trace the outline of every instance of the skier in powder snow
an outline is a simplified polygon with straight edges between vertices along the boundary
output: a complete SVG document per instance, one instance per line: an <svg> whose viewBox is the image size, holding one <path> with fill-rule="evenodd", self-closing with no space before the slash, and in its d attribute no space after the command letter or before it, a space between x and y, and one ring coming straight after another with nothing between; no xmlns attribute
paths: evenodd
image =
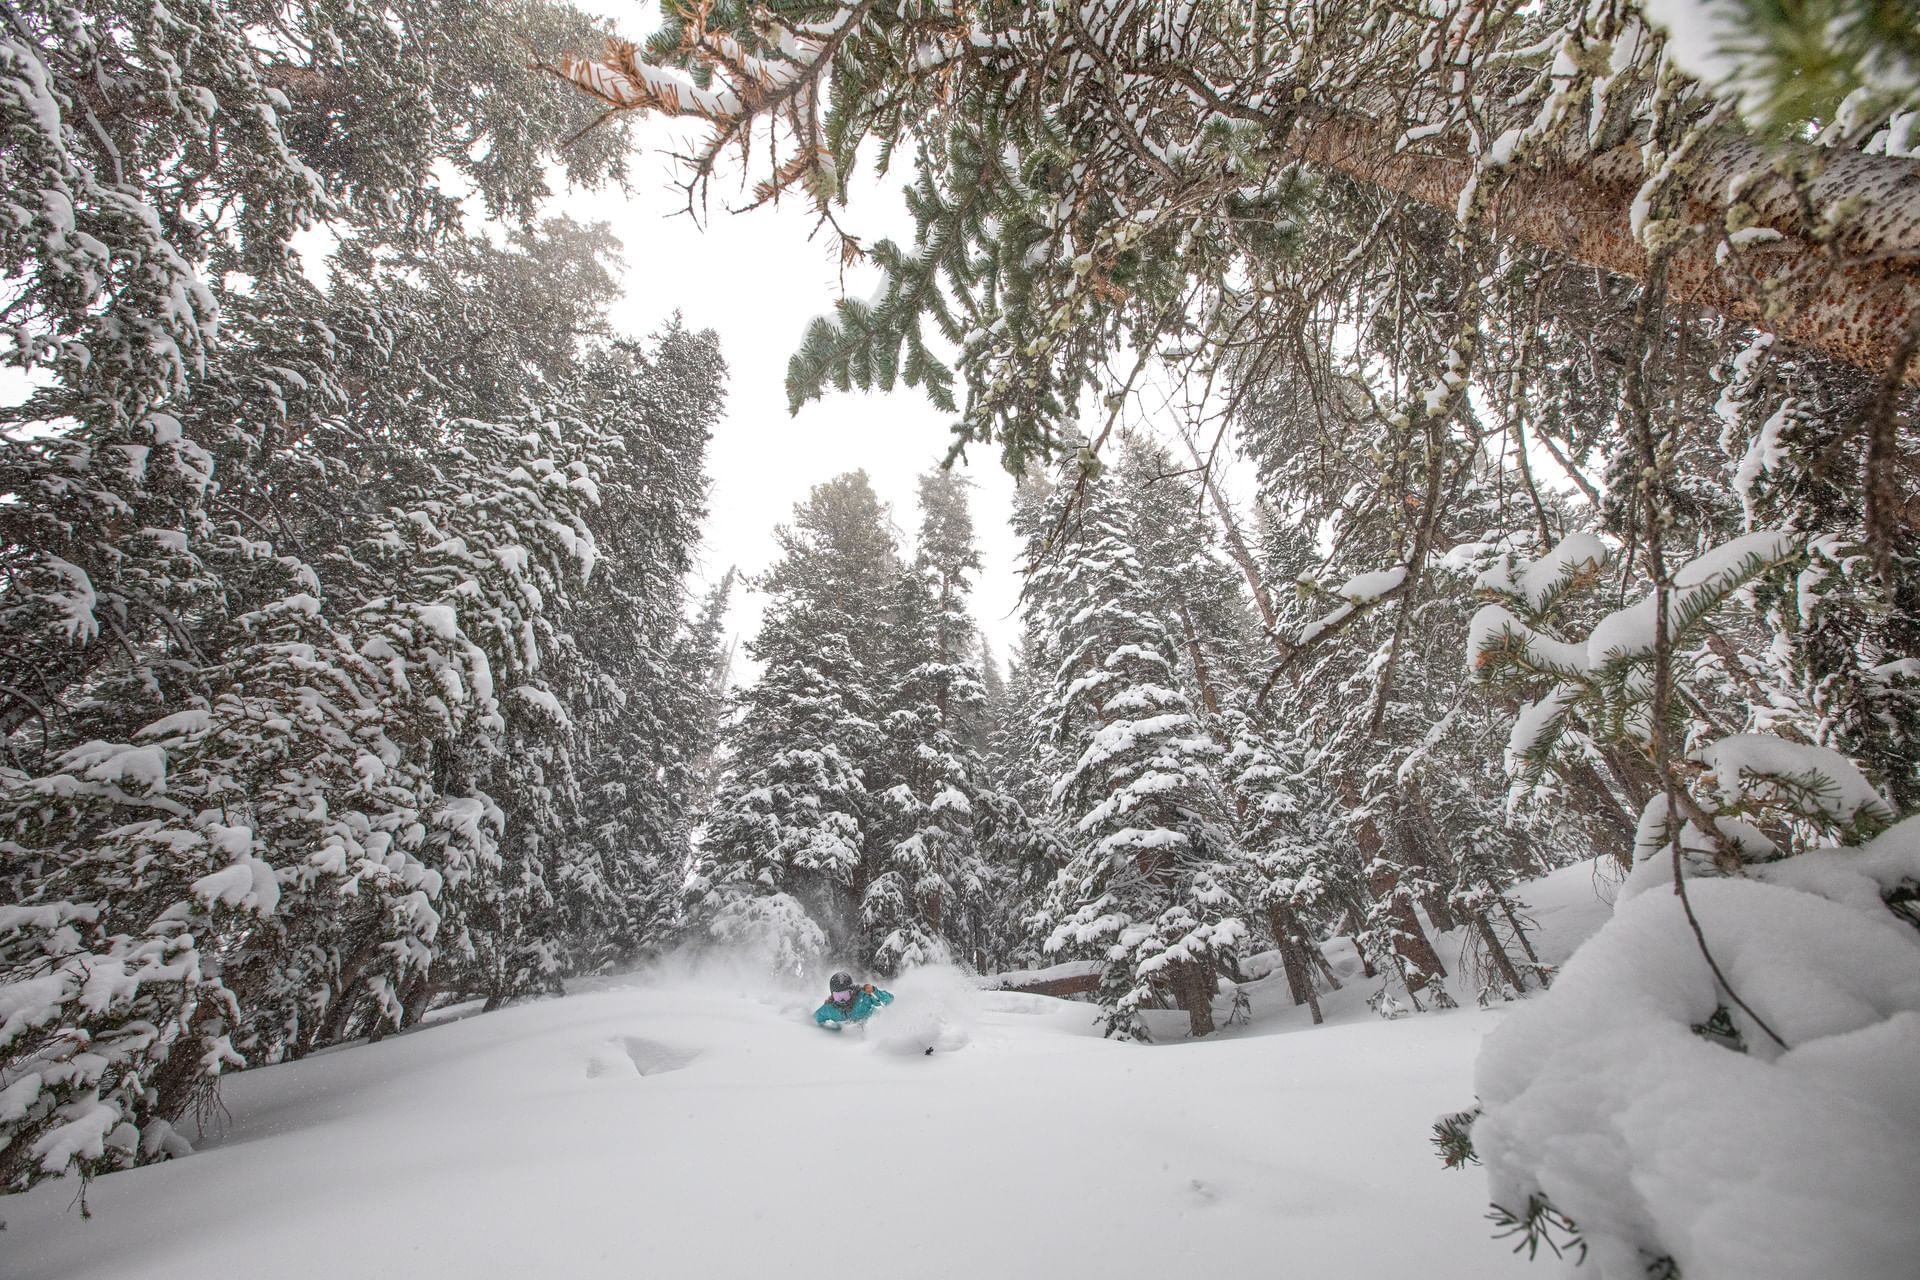
<svg viewBox="0 0 1920 1280"><path fill-rule="evenodd" d="M817 1009L814 1017L818 1025L838 1029L847 1022L863 1022L881 1005L890 1004L894 998L891 993L877 988L872 983L856 987L851 975L843 971L832 974L828 1000Z"/></svg>

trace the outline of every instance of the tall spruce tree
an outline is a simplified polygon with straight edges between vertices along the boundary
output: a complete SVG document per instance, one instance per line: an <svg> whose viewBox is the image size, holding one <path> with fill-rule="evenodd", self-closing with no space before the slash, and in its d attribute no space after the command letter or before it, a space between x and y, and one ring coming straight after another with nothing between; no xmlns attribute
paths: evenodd
<svg viewBox="0 0 1920 1280"><path fill-rule="evenodd" d="M631 962L672 938L696 810L703 802L698 777L708 765L724 694L720 664L724 621L735 575L726 573L689 620L683 587L706 508L705 444L721 407L726 372L713 334L687 331L676 319L649 345L615 342L582 371L583 424L604 435L611 456L587 519L598 557L594 574L569 598L571 630L581 656L581 677L569 686L569 703L586 743L577 766L581 802L568 827L561 874L569 904L565 923L570 969Z"/></svg>
<svg viewBox="0 0 1920 1280"><path fill-rule="evenodd" d="M1241 862L1215 772L1220 751L1179 680L1176 634L1162 614L1163 587L1137 550L1148 475L1086 476L1071 510L1069 486L1057 489L1054 514L1063 515L1052 556L1035 573L1031 591L1044 623L1046 648L1058 656L1047 708L1064 768L1052 783L1050 799L1062 817L1070 857L1050 886L1044 911L1048 950L1100 961L1099 996L1109 1034L1148 1039L1143 1011L1173 1002L1186 1012L1191 1035L1210 1034L1218 980L1247 933L1238 896Z"/></svg>
<svg viewBox="0 0 1920 1280"><path fill-rule="evenodd" d="M874 964L883 972L934 959L976 960L985 934L986 884L975 817L994 805L982 795L992 786L975 743L975 726L986 699L975 648L977 626L967 609L969 578L981 566L966 500L966 482L950 471L924 475L919 482L920 527L915 559L901 577L887 625L884 745L874 773L875 815L869 850L872 872L863 903L863 918Z"/></svg>
<svg viewBox="0 0 1920 1280"><path fill-rule="evenodd" d="M880 751L884 629L874 624L890 610L902 569L886 512L863 471L823 482L795 510L793 523L775 530L782 556L756 583L771 598L759 633L746 650L762 667L761 677L741 695L738 717L728 734L729 772L719 787L687 892L693 920L720 939L764 935L780 965L802 965L828 946L841 953L863 949L861 904L872 878L866 855L873 804L865 770Z"/></svg>

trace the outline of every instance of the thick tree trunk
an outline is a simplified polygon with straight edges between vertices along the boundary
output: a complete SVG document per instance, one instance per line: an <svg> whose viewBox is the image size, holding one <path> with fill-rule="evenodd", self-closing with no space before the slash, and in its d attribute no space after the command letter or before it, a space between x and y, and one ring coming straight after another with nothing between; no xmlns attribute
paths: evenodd
<svg viewBox="0 0 1920 1280"><path fill-rule="evenodd" d="M1525 990L1524 982L1498 938L1484 912L1476 911L1473 915L1473 921L1493 961L1512 989L1517 993Z"/></svg>
<svg viewBox="0 0 1920 1280"><path fill-rule="evenodd" d="M1591 832L1590 841L1596 852L1611 855L1627 870L1632 870L1633 846L1637 828L1634 816L1622 808L1613 791L1590 761L1582 758L1564 773L1570 785L1570 799L1577 811L1594 820L1595 826L1606 830L1604 837L1598 829Z"/></svg>
<svg viewBox="0 0 1920 1280"><path fill-rule="evenodd" d="M1307 950L1313 944L1304 935L1294 911L1283 903L1271 902L1268 907L1270 924L1281 955L1283 968L1295 1006L1304 1003L1310 1007L1313 1023L1318 1026L1323 1020Z"/></svg>
<svg viewBox="0 0 1920 1280"><path fill-rule="evenodd" d="M408 983L402 998L403 1011L402 1028L416 1026L430 1006L437 989L427 972L417 973Z"/></svg>
<svg viewBox="0 0 1920 1280"><path fill-rule="evenodd" d="M1178 614L1182 624L1184 639L1202 696L1203 703L1210 716L1214 718L1214 736L1224 748L1227 744L1218 729L1218 720L1222 713L1222 706L1213 682L1184 594L1177 594L1176 599Z"/></svg>
<svg viewBox="0 0 1920 1280"><path fill-rule="evenodd" d="M1363 977L1370 980L1378 976L1378 971L1360 941L1361 923L1359 910L1355 909L1347 913L1344 932L1353 946L1361 964Z"/></svg>
<svg viewBox="0 0 1920 1280"><path fill-rule="evenodd" d="M1386 842L1371 817L1362 816L1355 824L1355 837L1363 856L1368 860L1367 880L1370 892L1377 901L1388 904L1387 913L1392 928L1394 949L1406 972L1410 993L1417 994L1444 978L1447 972L1412 906L1400 892L1399 873L1396 867L1381 856ZM1358 789L1350 779L1342 776L1338 784L1342 797L1351 809L1360 809Z"/></svg>
<svg viewBox="0 0 1920 1280"><path fill-rule="evenodd" d="M1180 1008L1189 1015L1189 1034L1195 1038L1205 1037L1216 1029L1210 1004L1217 990L1211 965L1188 962L1177 966L1172 974L1176 1000Z"/></svg>
<svg viewBox="0 0 1920 1280"><path fill-rule="evenodd" d="M1338 979L1320 946L1309 937L1304 951L1312 968L1326 980L1330 990L1336 991L1341 990L1343 985Z"/></svg>
<svg viewBox="0 0 1920 1280"><path fill-rule="evenodd" d="M1528 937L1527 932L1509 900L1503 895L1497 895L1497 900L1518 941L1543 989L1551 985L1546 967L1542 964Z"/></svg>
<svg viewBox="0 0 1920 1280"><path fill-rule="evenodd" d="M376 953L378 941L373 923L376 909L368 905L355 927L359 942L342 960L339 971L340 977L333 999L319 1019L309 1024L309 1029L295 1048L294 1057L301 1057L315 1049L334 1043L342 1037L350 1018L362 996L362 980Z"/></svg>
<svg viewBox="0 0 1920 1280"><path fill-rule="evenodd" d="M1424 872L1427 883L1435 885L1434 891L1423 893L1421 903L1436 929L1444 933L1458 928L1458 922L1447 900L1447 890L1439 881L1440 869L1434 851L1444 840L1417 779L1409 781L1405 789L1406 800L1413 810L1414 823L1399 822L1402 846L1408 854L1408 864Z"/></svg>
<svg viewBox="0 0 1920 1280"><path fill-rule="evenodd" d="M1387 904L1387 916L1392 927L1394 950L1404 965L1409 991L1416 994L1438 983L1448 973L1412 906L1400 892L1398 870L1385 860L1376 858L1369 869L1368 880L1369 888L1376 900Z"/></svg>
<svg viewBox="0 0 1920 1280"><path fill-rule="evenodd" d="M1669 296L1769 330L1785 340L1878 372L1892 365L1902 339L1920 317L1920 161L1796 146L1792 156L1817 172L1805 203L1786 180L1772 176L1776 152L1730 132L1694 157L1678 174L1688 222L1708 228L1673 253L1666 270ZM1539 166L1514 165L1491 198L1486 224L1493 230L1619 275L1644 281L1649 257L1630 227L1632 208L1646 176L1638 145L1631 142L1598 154L1568 157ZM1474 164L1464 155L1409 148L1395 151L1405 127L1397 120L1321 111L1300 118L1286 139L1286 150L1312 165L1453 214ZM1777 232L1780 238L1717 262L1736 181L1760 174L1741 194L1743 224ZM1805 215L1854 196L1861 200L1860 213L1826 244L1818 243ZM1907 380L1920 379L1920 369L1908 368Z"/></svg>
<svg viewBox="0 0 1920 1280"><path fill-rule="evenodd" d="M324 1018L317 1026L314 1036L308 1041L305 1051L328 1046L337 1042L343 1037L351 1015L359 1003L362 995L362 987L357 976L346 984L327 1010Z"/></svg>
<svg viewBox="0 0 1920 1280"><path fill-rule="evenodd" d="M1889 368L1920 313L1920 162L1784 142L1766 147L1729 125L1675 165L1671 174L1688 224L1705 228L1665 260L1666 288L1672 300L1705 307L1876 372ZM1264 126L1276 153L1454 215L1477 169L1459 142L1435 140L1407 146L1406 96L1422 97L1441 82L1436 75L1405 72L1423 82L1347 89L1344 102L1294 101L1290 84L1266 77L1222 95L1188 67L1127 66L1139 83L1125 92L1145 102L1177 84L1182 101L1204 99L1207 112ZM1594 154L1580 140L1563 144L1557 154L1525 155L1498 176L1498 190L1484 193L1487 224L1495 233L1539 245L1576 262L1645 281L1649 255L1630 224L1647 173L1638 137ZM760 88L754 105L741 111L658 90L625 46L599 62L566 59L561 76L610 108L701 116L714 124L697 170L753 128L754 117L771 117L813 90L859 22L849 22L819 47L806 72ZM1085 65L1113 71L1114 60L1136 62L1127 51L1106 49L1077 21L1069 35ZM1115 133L1134 140L1138 157L1171 189L1180 178L1138 142L1135 119L1116 99ZM1717 261L1735 204L1734 227L1771 229L1781 238ZM1857 210L1833 235L1816 224L1845 203ZM770 184L776 191L804 181L811 167L791 165ZM1776 167L1815 174L1802 191L1776 174ZM956 40L946 51L955 59L992 56ZM936 42L953 37L926 20L920 33ZM951 74L937 58L922 76ZM1159 124L1159 108L1148 107L1147 126ZM1904 377L1920 382L1920 368L1908 367Z"/></svg>

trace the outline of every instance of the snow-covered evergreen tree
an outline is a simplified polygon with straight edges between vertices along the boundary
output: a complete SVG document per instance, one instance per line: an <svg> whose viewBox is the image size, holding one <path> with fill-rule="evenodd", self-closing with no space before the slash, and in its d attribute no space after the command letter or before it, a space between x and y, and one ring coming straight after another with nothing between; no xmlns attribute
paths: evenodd
<svg viewBox="0 0 1920 1280"><path fill-rule="evenodd" d="M948 470L922 476L919 487L920 525L916 557L900 578L886 627L883 747L871 774L874 803L869 842L870 875L861 910L874 965L884 972L935 959L971 959L979 954L989 902L975 821L991 782L975 745L975 725L986 699L975 648L977 626L967 608L970 575L980 568L963 480Z"/></svg>
<svg viewBox="0 0 1920 1280"><path fill-rule="evenodd" d="M775 530L783 555L755 584L771 597L760 631L746 650L763 667L759 681L741 694L738 716L728 735L729 771L717 791L687 892L689 912L715 936L731 938L770 922L784 936L773 944L779 956L800 959L829 940L835 949L862 949L860 904L870 881L866 852L873 802L864 771L880 748L884 627L901 569L887 514L864 472L854 472L815 486L808 499L796 506L793 524ZM776 910L758 900L782 898Z"/></svg>
<svg viewBox="0 0 1920 1280"><path fill-rule="evenodd" d="M69 1170L92 1173L179 1153L178 1121L212 1105L223 1072L406 1024L443 991L505 997L552 982L564 966L579 761L588 749L572 695L591 678L573 627L591 601L600 497L617 482L612 434L600 426L607 237L559 223L470 238L433 167L444 160L499 210L526 214L543 193L553 140L514 134L580 117L539 75L465 31L480 7L366 6L289 15L191 6L162 14L38 6L10 14L0 104L18 123L0 158L16 181L41 183L44 208L3 222L13 363L51 378L6 413L0 440L0 722L8 767L0 777L1 1068L12 1091L0 1115L0 1176L11 1187ZM693 385L664 392L699 430L629 442L670 484L645 482L662 526L623 566L672 632L699 496L706 404ZM398 23L459 67L494 69L482 89L408 75L394 59L331 61L343 50L393 47ZM288 237L323 212L342 237L324 290L294 272ZM532 4L518 14L553 35L590 29L571 11ZM351 149L332 137L347 103L362 114ZM286 20L312 36L303 53L274 36ZM575 300L560 308L525 305L550 289Z"/></svg>
<svg viewBox="0 0 1920 1280"><path fill-rule="evenodd" d="M1215 771L1221 752L1178 680L1177 640L1159 611L1160 585L1142 562L1128 506L1150 478L1087 473L1050 557L1036 570L1032 589L1046 628L1046 648L1059 656L1048 703L1064 771L1053 781L1050 798L1069 827L1069 859L1055 877L1046 900L1047 950L1101 961L1100 999L1109 1033L1144 1039L1149 1033L1140 1012L1172 1001L1187 1013L1192 1035L1213 1031L1212 1004L1224 966L1248 933L1237 892L1242 868ZM1058 489L1057 514L1074 486Z"/></svg>
<svg viewBox="0 0 1920 1280"><path fill-rule="evenodd" d="M683 587L705 506L705 444L720 407L725 375L713 334L688 332L676 321L646 347L619 342L583 371L583 425L606 438L611 458L587 517L599 560L592 579L568 598L570 627L584 670L571 687L573 714L581 719L580 810L569 828L562 878L571 904L566 926L572 966L589 968L632 959L672 936L706 769L720 715L722 634L735 576L730 572L708 592L695 618L685 618Z"/></svg>

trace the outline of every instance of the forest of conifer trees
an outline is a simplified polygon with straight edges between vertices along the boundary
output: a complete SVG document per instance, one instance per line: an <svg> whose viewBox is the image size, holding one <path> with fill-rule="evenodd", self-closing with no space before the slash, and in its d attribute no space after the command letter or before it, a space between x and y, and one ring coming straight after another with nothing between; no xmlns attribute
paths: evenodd
<svg viewBox="0 0 1920 1280"><path fill-rule="evenodd" d="M1496 1223L1530 1248L1577 1249L1609 1277L1744 1275L1692 1233L1721 1203L1674 1169L1779 1162L1789 1121L1895 1200L1912 1181L1873 1162L1920 1134L1911 1092L1920 1033L1920 16L1901 0L1555 0L1545 3L666 0L646 42L549 0L388 0L342 5L19 0L0 27L0 341L17 388L0 408L0 1191L183 1157L230 1074L412 1030L454 1005L492 1010L679 952L743 954L771 975L1067 972L1107 1038L1144 1043L1226 1036L1249 1018L1247 987L1277 973L1303 1020L1356 981L1383 1018L1516 1001L1436 1140L1447 1165L1486 1164ZM691 213L801 203L843 267L879 275L797 336L785 387L793 409L838 392L915 389L952 418L951 447L901 496L856 470L820 482L776 529L770 566L694 585L729 377L716 334L675 321L641 340L610 318L627 269L614 231L556 214L557 191L627 182L633 117L653 113L692 123L676 172ZM981 453L1015 474L1019 643L996 653L973 598L986 565L962 462ZM1621 886L1614 917L1562 970L1537 950L1525 884L1584 861ZM861 239L854 181L876 166L903 188L912 241ZM1705 1147L1676 1138L1690 1101L1627 1124L1629 1079L1679 1099L1714 1098ZM766 602L735 673L730 605L743 591ZM1856 1274L1897 1276L1899 1230Z"/></svg>
<svg viewBox="0 0 1920 1280"><path fill-rule="evenodd" d="M74 1168L93 1174L184 1150L175 1126L214 1107L222 1073L413 1025L437 1000L505 1001L659 946L693 822L686 802L701 743L665 726L712 722L720 601L690 619L681 586L705 511L705 441L724 400L725 373L713 336L673 328L642 344L616 333L600 309L535 306L553 288L587 300L612 294L614 245L602 230L532 216L555 157L596 179L615 147L557 148L583 113L506 55L469 42L458 5L265 10L54 5L11 9L6 34L4 259L10 360L35 378L0 430L0 885L1 1043L0 1174L13 1187ZM341 239L324 288L299 271L290 237L319 218ZM586 18L556 5L505 6L499 18L558 41L592 30ZM392 42L397 23L449 51L447 81L412 79ZM492 238L462 222L454 178L513 223Z"/></svg>
<svg viewBox="0 0 1920 1280"><path fill-rule="evenodd" d="M1602 1083L1653 1061L1700 1090L1727 1089L1725 1053L1786 1065L1842 1031L1887 1043L1834 1051L1872 1079L1914 1054L1920 624L1913 483L1920 442L1920 23L1905 4L1786 6L1736 0L1393 7L1354 0L1082 4L671 4L648 43L576 51L561 73L613 119L635 112L692 118L703 135L680 169L690 209L707 205L720 156L759 147L750 204L804 200L846 260L876 264L882 286L811 324L787 371L794 408L833 390L915 387L955 418L951 459L988 447L1024 476L1025 638L991 722L990 777L1011 802L980 886L1015 913L1003 960L1086 959L1109 1034L1144 1036L1143 1010L1179 1007L1193 1037L1212 1033L1249 956L1278 955L1296 1002L1315 1002L1321 939L1352 937L1385 1014L1451 1002L1431 933L1464 929L1482 1001L1547 986L1512 886L1547 865L1598 854L1627 877L1620 914L1575 982L1481 1055L1481 1104L1439 1126L1448 1163L1489 1160L1497 1219L1535 1249L1564 1233L1618 1275L1678 1273L1681 1231L1618 1187L1665 1151L1661 1137L1617 1135ZM796 944L853 945L884 964L896 911L887 825L859 813L876 700L828 710L847 746L816 767L820 802L775 795L810 830L739 843L740 853L786 847L834 905L782 916ZM912 243L858 239L849 194L863 157L906 167ZM949 920L963 875L923 860L923 918ZM1235 453L1256 473L1248 518L1220 490ZM732 879L786 887L778 871L749 862ZM1677 948L1665 966L1638 960L1655 937ZM1845 1088L1815 1070L1803 1104ZM1841 959L1856 930L1886 949Z"/></svg>

